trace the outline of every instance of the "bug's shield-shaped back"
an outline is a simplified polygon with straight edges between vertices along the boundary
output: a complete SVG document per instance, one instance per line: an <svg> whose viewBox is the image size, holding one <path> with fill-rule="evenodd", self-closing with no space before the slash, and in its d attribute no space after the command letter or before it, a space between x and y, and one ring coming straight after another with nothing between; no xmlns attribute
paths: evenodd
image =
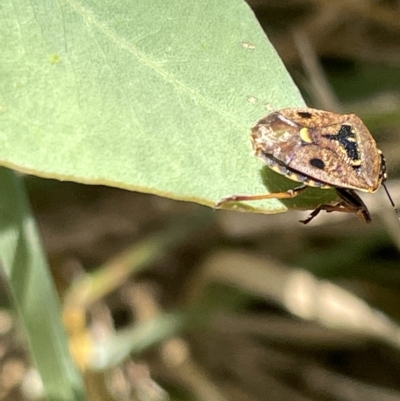
<svg viewBox="0 0 400 401"><path fill-rule="evenodd" d="M361 190L367 192L375 192L382 181L382 157L371 134L361 120L353 114L343 115L312 109L296 109L290 108L275 112L260 120L252 130L252 138L253 146L257 155L264 160L270 158L288 168L289 172L295 171L311 179L318 184L323 183L329 186ZM298 176L289 174L288 178L298 180Z"/></svg>

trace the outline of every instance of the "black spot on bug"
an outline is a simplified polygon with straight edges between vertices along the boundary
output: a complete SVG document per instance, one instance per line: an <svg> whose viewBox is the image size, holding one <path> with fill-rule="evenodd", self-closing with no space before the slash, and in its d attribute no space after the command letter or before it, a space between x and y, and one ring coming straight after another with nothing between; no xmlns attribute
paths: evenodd
<svg viewBox="0 0 400 401"><path fill-rule="evenodd" d="M304 112L298 111L297 114L301 117L306 119L310 119L312 118L312 114L309 112Z"/></svg>
<svg viewBox="0 0 400 401"><path fill-rule="evenodd" d="M351 126L347 124L343 124L337 134L322 135L331 140L338 141L342 145L346 152L349 158L354 161L358 161L359 159L358 145L356 136Z"/></svg>
<svg viewBox="0 0 400 401"><path fill-rule="evenodd" d="M312 158L314 159L310 159L309 163L314 167L315 167L322 170L323 168L324 170L325 165L324 161L318 158Z"/></svg>

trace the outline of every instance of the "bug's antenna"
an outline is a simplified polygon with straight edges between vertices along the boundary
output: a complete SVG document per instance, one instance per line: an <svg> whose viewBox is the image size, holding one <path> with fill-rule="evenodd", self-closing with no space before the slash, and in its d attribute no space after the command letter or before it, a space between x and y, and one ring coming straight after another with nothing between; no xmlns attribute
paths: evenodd
<svg viewBox="0 0 400 401"><path fill-rule="evenodd" d="M385 184L383 182L382 185L383 186L386 193L390 202L396 213L396 214L400 220L399 212L399 209L397 208L396 207L392 198L388 191L388 190Z"/></svg>
<svg viewBox="0 0 400 401"><path fill-rule="evenodd" d="M388 190L385 184L383 182L382 185L384 188L387 195L392 206L392 207L396 209L394 202L388 191Z"/></svg>

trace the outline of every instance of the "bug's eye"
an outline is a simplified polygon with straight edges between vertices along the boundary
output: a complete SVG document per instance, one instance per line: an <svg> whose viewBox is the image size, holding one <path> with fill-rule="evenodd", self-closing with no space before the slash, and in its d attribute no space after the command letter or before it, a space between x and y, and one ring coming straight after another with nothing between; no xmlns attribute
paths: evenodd
<svg viewBox="0 0 400 401"><path fill-rule="evenodd" d="M314 167L318 168L319 169L324 169L325 165L325 164L322 159L316 158L312 158L314 159L310 159L309 163Z"/></svg>

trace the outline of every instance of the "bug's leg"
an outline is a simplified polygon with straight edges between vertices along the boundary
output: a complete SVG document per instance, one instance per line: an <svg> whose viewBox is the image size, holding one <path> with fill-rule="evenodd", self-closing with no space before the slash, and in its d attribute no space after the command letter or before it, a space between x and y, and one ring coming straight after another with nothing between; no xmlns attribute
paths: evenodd
<svg viewBox="0 0 400 401"><path fill-rule="evenodd" d="M353 213L357 215L360 219L366 222L371 222L371 217L369 212L366 206L358 195L354 191L346 189L338 188L336 190L342 199L343 200L335 205L321 205L313 211L307 219L299 221L305 224L309 223L312 219L318 215L321 210L324 210L328 212L335 212L333 211L342 212Z"/></svg>
<svg viewBox="0 0 400 401"><path fill-rule="evenodd" d="M353 213L357 215L360 219L364 221L369 222L371 221L369 214L368 215L369 220L367 220L367 216L365 214L364 216L364 211L360 211L360 210L349 205L344 202L341 202L335 205L324 205L324 204L319 206L312 212L308 218L304 220L299 220L304 224L305 224L309 223L312 219L318 215L321 210L324 210L329 213L332 212L340 212Z"/></svg>
<svg viewBox="0 0 400 401"><path fill-rule="evenodd" d="M216 209L217 208L224 204L229 202L246 201L251 201L267 199L288 199L293 198L297 196L306 189L309 188L304 183L303 185L287 190L288 191L267 194L251 195L233 195L225 197L219 200L215 205Z"/></svg>
<svg viewBox="0 0 400 401"><path fill-rule="evenodd" d="M344 211L352 212L356 214L360 219L366 222L372 222L371 216L366 206L362 200L353 190L340 188L336 188L336 191L343 200L342 204Z"/></svg>
<svg viewBox="0 0 400 401"><path fill-rule="evenodd" d="M304 220L298 220L304 224L307 224L317 216L320 212L320 211L324 210L329 213L335 211L340 212L344 212L353 213L357 214L357 210L352 207L348 207L343 201L335 205L327 205L323 204L317 207L314 211L310 213L309 217Z"/></svg>
<svg viewBox="0 0 400 401"><path fill-rule="evenodd" d="M319 205L314 211L310 213L309 217L303 220L300 220L298 221L304 224L307 224L317 216L322 209L323 211L323 206L326 206L324 205Z"/></svg>

